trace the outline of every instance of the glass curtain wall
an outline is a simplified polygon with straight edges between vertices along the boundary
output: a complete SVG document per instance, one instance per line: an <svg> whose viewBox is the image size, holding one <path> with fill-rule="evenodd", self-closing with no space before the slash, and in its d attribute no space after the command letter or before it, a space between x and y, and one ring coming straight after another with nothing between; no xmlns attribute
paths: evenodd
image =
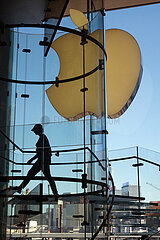
<svg viewBox="0 0 160 240"><path fill-rule="evenodd" d="M33 28L17 28L11 29L12 34L10 51L13 62L10 76L5 75L5 78L13 80L9 93L11 103L8 110L9 121L1 125L0 132L6 142L6 147L8 154L2 157L2 161L9 166L8 172L2 172L1 181L5 183L2 187L0 195L6 201L7 219L6 233L8 238L28 236L34 239L34 233L38 237L53 236L46 234L59 233L61 237L63 233L70 234L74 233L86 239L94 237L102 223L103 219L107 213L107 198L108 194L107 177L106 120L105 93L105 56L103 48L104 44L104 19L103 12L96 12L92 1L87 22L82 26L70 25L71 17L67 18L69 28L75 29L76 33L58 31L55 40L52 44L48 55L44 58L46 36L44 30ZM104 237L107 231L104 227L100 232ZM76 20L72 14L73 22Z"/></svg>

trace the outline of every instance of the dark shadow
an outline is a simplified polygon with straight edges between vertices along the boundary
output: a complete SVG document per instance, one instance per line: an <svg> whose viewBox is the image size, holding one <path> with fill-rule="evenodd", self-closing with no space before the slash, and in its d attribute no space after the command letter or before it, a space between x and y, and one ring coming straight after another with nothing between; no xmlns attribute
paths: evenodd
<svg viewBox="0 0 160 240"><path fill-rule="evenodd" d="M18 188L18 192L21 193L22 189L26 187L26 186L35 175L40 171L42 171L45 177L48 181L52 190L53 193L57 198L58 194L58 193L55 182L54 181L51 177L50 168L51 160L52 152L51 154L51 149L48 138L47 137L43 132L43 126L40 124L36 124L31 131L32 131L37 135L39 135L39 138L36 144L36 154L26 163L31 164L33 160L37 159L37 160L28 172L27 176L28 178L23 181Z"/></svg>

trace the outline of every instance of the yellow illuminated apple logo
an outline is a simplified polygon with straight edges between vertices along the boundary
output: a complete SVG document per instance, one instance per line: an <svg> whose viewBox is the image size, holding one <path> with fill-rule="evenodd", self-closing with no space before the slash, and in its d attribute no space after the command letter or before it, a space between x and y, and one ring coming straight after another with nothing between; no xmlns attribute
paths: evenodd
<svg viewBox="0 0 160 240"><path fill-rule="evenodd" d="M121 116L127 109L134 98L138 89L140 83L141 69L141 55L139 47L135 39L128 33L119 29L110 29L105 31L106 35L106 40L105 45L107 54L106 71L107 99L107 113L109 118L115 118ZM53 85L45 91L52 105L60 115L69 120L76 120L83 117L83 93L80 91L83 87L83 82L81 79L76 81L61 84L57 87ZM65 79L75 77L83 74L83 50L80 37L70 33L62 36L57 39L52 43L51 47L55 50L59 57L60 63L60 69L58 77L60 79ZM104 112L104 71L99 70L86 78L86 88L89 88L86 92L86 110L85 114L91 114L101 118ZM85 72L88 72L95 68L99 63L99 59L103 59L103 53L100 48L90 41L85 45ZM77 10L71 9L70 14L72 20L81 30L84 25L87 30L88 20L84 14ZM90 35L103 44L103 30L97 30Z"/></svg>
<svg viewBox="0 0 160 240"><path fill-rule="evenodd" d="M82 28L88 29L88 22L89 22L86 16L81 12L75 9L70 9L70 16L73 22L79 29L84 29Z"/></svg>
<svg viewBox="0 0 160 240"><path fill-rule="evenodd" d="M122 115L127 109L130 105L134 98L138 90L141 80L142 74L141 59L141 55L139 47L135 39L128 33L122 30L118 29L110 29L106 31L106 41L105 45L107 53L106 73L107 95L107 112L109 118L116 118Z"/></svg>

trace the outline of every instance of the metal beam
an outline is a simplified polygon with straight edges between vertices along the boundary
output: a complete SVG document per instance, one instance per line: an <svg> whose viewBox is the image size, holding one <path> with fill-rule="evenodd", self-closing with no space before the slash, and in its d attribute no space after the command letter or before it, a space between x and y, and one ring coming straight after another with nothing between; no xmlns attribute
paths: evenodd
<svg viewBox="0 0 160 240"><path fill-rule="evenodd" d="M46 57L48 53L50 48L55 36L59 26L61 22L61 21L66 9L69 2L69 0L66 0L63 8L59 18L56 26L53 33L48 46L44 55Z"/></svg>

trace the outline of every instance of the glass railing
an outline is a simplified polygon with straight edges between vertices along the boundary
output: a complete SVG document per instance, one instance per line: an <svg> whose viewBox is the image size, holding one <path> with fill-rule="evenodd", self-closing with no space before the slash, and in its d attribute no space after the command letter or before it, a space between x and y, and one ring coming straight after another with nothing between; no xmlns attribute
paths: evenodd
<svg viewBox="0 0 160 240"><path fill-rule="evenodd" d="M109 157L111 166L110 167L114 177L115 185L120 189L121 186L124 190L127 184L140 186L140 196L144 196L147 200L148 201L154 201L158 200L159 197L158 197L160 189L158 188L159 170L159 161L160 153L145 149L137 147L131 147L133 148L129 148L120 150L110 151L109 153ZM139 195L135 187L135 193L133 190L133 194ZM138 173L139 175L139 181L138 178Z"/></svg>
<svg viewBox="0 0 160 240"><path fill-rule="evenodd" d="M112 214L110 222L111 227L111 231L113 234L122 235L149 234L158 232L158 220L160 215L159 206L159 191L160 191L158 183L159 181L159 161L160 153L152 151L147 149L136 147L129 148L111 151L109 153L110 170L113 176L116 188L115 189L116 198L115 199L114 206L112 209Z"/></svg>
<svg viewBox="0 0 160 240"><path fill-rule="evenodd" d="M69 232L74 230L79 229L79 232L85 232L82 225L84 214L84 201L83 197L84 193L82 186L82 175L84 172L84 149L82 145L78 144L71 148L64 144L64 148L56 146L52 148L52 159L50 167L51 175L55 181L60 195L58 204L55 203L49 184L41 172L29 182L26 189L23 190L22 195L9 193L9 213L8 215L10 224L16 224L16 220L10 220L17 217L18 210L22 215L27 215L25 221L34 221L39 223L38 226L41 232L44 233L53 220L53 215L58 213L57 222L57 226L61 226L61 231ZM158 231L158 223L152 224L153 218L156 223L159 218L159 211L158 207L159 195L158 181L159 177L159 163L158 165L159 154L149 150L136 147L109 152L110 171L114 179L115 189L115 200L110 221L112 227L111 231L120 234L132 234L144 232ZM101 224L106 214L107 204L106 197L103 197L104 185L106 188L106 177L104 153L103 151L98 150L101 142L95 144L94 153L90 148L89 143L86 149L86 170L88 182L87 183L86 196L87 220L93 224L86 227L87 232L95 231ZM7 139L10 148L8 157L2 158L4 161L9 162L9 170L8 175L4 176L4 180L9 182L9 186L19 186L22 181L31 167L32 166L25 163L33 156L35 149L30 147L32 143L28 141L28 147L20 150L15 146L12 140ZM43 197L38 194L33 190L38 187L41 182L43 185ZM58 131L55 126L54 131L51 123L45 126L45 131L51 134L50 128L53 132ZM43 200L43 204L37 202L37 197ZM50 216L46 225L44 224L46 217L44 216ZM62 228L61 215L63 211L63 219L64 223ZM25 195L26 200L20 198ZM36 226L34 231L38 231ZM111 187L111 196L112 194L112 185ZM27 129L31 128L30 124ZM54 227L49 229L55 230ZM3 150L1 153L4 156ZM40 225L40 218L42 222Z"/></svg>
<svg viewBox="0 0 160 240"><path fill-rule="evenodd" d="M59 121L51 122L43 124L44 128L44 132L47 136L50 142L51 147L56 150L58 150L71 147L82 147L83 145L84 138L83 133L83 125L84 123L83 118L82 120L74 121ZM8 128L8 132L7 136L17 145L24 150L31 150L35 149L35 144L37 140L37 136L35 136L31 130L33 128L34 124L26 124L25 126L23 125L12 125ZM101 125L101 120L97 119L93 119L91 123L90 118L86 119L85 127L86 129L85 133L86 141L86 146L90 146L91 144L91 124L95 127L92 131L92 132L97 131L101 131L99 130L104 128ZM103 138L102 134L96 134L98 135L94 135L95 140L94 138L93 146L97 146L95 147L98 148L98 146L103 144ZM1 126L2 133L4 128L2 127ZM102 146L101 147L99 146L99 149L102 149Z"/></svg>
<svg viewBox="0 0 160 240"><path fill-rule="evenodd" d="M52 154L51 174L55 179L60 196L58 203L55 204L51 190L47 181L43 178L43 174L36 175L42 179L33 180L28 184L29 192L25 200L10 198L10 204L8 218L12 229L17 220L17 211L21 211L21 213L25 213L25 207L27 202L27 211L30 211L25 220L26 224L32 224L29 228L29 232L35 233L38 232L42 236L49 231L68 234L73 233L77 234L84 233L84 227L82 226L84 214L84 206L82 182L69 182L69 179L82 179L83 169L83 151L79 150L75 152L61 152L62 149ZM158 223L160 214L158 206L159 194L158 186L156 184L159 178L159 167L147 158L151 162L146 162L141 158L140 149L138 148L139 163L137 167L137 157L133 155L133 160L131 157L133 153L137 153L137 147L131 149L131 153L128 160L123 158L127 158L125 150L120 150L120 158L116 153L116 161L112 158L110 161L110 170L113 176L115 185L115 199L110 218L108 223L112 234L119 235L134 236L156 233L158 230ZM87 220L90 224L85 227L88 234L95 232L101 224L107 212L107 205L106 196L103 196L102 185L95 184L98 182L106 182L104 169L100 166L98 161L93 158L91 162L91 153L87 150L86 155L88 180L93 180L92 184L87 183L86 198ZM9 175L17 176L25 176L31 166L21 164L24 160L24 163L31 157L32 153L24 154L20 153L16 150L14 153L14 160L17 164L11 164ZM38 208L40 209L40 203L35 199L35 190L39 183L43 183L43 197L42 212L34 215ZM22 180L15 180L8 182L18 186ZM95 156L102 156L100 151L95 151ZM139 186L138 184L137 171L139 167ZM34 199L29 199L30 195L34 195ZM110 198L111 200L112 192L112 185L111 187ZM10 155L13 156L13 151L10 150ZM21 172L11 171L13 170L21 170ZM21 230L16 229L14 234ZM23 226L20 227L22 232ZM149 192L147 188L151 188ZM60 178L64 179L62 182ZM102 193L99 195L98 191ZM95 193L97 190L97 196ZM91 191L93 194L89 194ZM26 225L25 228L29 227Z"/></svg>
<svg viewBox="0 0 160 240"><path fill-rule="evenodd" d="M84 202L84 190L82 187L82 174L84 174L84 151L83 147L70 149L66 146L63 150L61 146L52 152L52 159L50 167L51 175L55 180L59 195L58 203L54 202L54 197L47 181L42 173L39 173L35 178L31 179L25 189L19 194L11 190L3 191L0 193L9 199L8 206L8 228L15 234L19 234L19 232L23 232L23 229L27 229L29 224L36 222L37 226L33 227L29 226L29 231L38 232L42 234L49 231L58 231L62 223L60 214L63 207L63 221L64 223L61 231L69 233L78 230L79 233L84 233L84 228L83 224L84 218L84 204L87 212L87 221L92 223L92 225L86 226L87 233L95 232L102 222L102 216L105 216L106 212L106 207L103 211L103 215L100 216L94 213L94 208L106 205L106 171L105 167L106 163L104 158L100 159L97 157L103 157L104 152L99 150L93 153L89 147L86 147L86 163L87 183L85 203ZM20 185L24 179L32 165L28 165L27 162L35 153L35 149L31 148L19 149L15 146L13 142L7 138L10 148L8 158L1 158L5 161L9 163L9 167L8 174L0 177L2 181L7 181L9 187L15 187ZM43 193L35 192L40 183L43 185ZM57 219L56 223L53 223L53 216L57 214ZM99 199L102 195L103 199ZM42 206L41 213L40 211L41 205ZM52 225L52 228L47 226ZM15 225L17 226L15 230Z"/></svg>
<svg viewBox="0 0 160 240"><path fill-rule="evenodd" d="M59 153L59 156L56 156L53 152L51 164L50 166L51 176L59 178L57 185L58 189L60 189L60 193L62 194L66 192L74 193L78 193L83 191L81 182L74 182L68 183L73 179L69 180L71 178L77 178L81 179L84 172L83 151L83 147L81 151L77 152ZM27 161L33 156L33 152L32 154L19 153L16 151L14 153L14 162L10 162L9 176L18 176L17 178L21 176L26 176L29 170L34 163L34 162L30 165L27 164ZM86 159L87 177L89 180L106 182L105 176L106 172L104 166L104 160L98 162L96 158L91 161L91 152L87 150L86 155ZM16 179L12 185L18 186L20 181ZM29 189L32 189L34 185L32 180L31 188L29 184ZM91 189L91 184L88 183L88 189ZM10 151L10 156L13 156L13 151ZM94 183L94 189L97 189L98 187ZM11 157L8 160L13 161ZM43 176L41 173L37 176ZM97 155L94 154L93 158ZM64 182L62 181L66 181L66 185ZM64 186L67 185L68 187ZM47 194L47 192L44 193ZM68 182L67 180L68 177Z"/></svg>

